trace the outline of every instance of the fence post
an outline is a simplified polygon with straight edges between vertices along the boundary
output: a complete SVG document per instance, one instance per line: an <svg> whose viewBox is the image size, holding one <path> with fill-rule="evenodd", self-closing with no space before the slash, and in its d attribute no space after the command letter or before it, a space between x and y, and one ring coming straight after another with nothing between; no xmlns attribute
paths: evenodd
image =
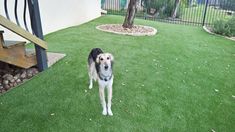
<svg viewBox="0 0 235 132"><path fill-rule="evenodd" d="M38 37L43 40L44 39L43 37L43 33L41 23L40 13L39 9L38 0L28 0L29 9L31 24L32 29L34 34ZM47 61L47 57L46 50L37 45L35 45L36 55L37 60L37 64L39 71L42 71L48 68Z"/></svg>
<svg viewBox="0 0 235 132"><path fill-rule="evenodd" d="M204 12L202 25L203 27L205 25L205 21L207 12L208 2L210 0L206 0L206 3Z"/></svg>

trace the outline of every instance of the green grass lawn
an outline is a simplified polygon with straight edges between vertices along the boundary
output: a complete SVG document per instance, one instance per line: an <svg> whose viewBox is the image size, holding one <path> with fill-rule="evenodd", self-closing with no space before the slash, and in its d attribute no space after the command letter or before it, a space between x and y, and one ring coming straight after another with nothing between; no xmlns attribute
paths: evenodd
<svg viewBox="0 0 235 132"><path fill-rule="evenodd" d="M189 132L198 131L207 132L213 130L220 132L230 132L235 130L235 99L231 96L235 95L235 42L224 38L207 34L202 28L189 26L163 23L135 19L137 24L149 25L158 29L158 35L150 37L139 37L123 36L99 31L94 28L98 25L108 23L121 23L124 18L116 16L105 16L88 23L78 26L72 27L46 35L45 39L48 43L49 51L67 53L66 57L52 67L36 76L31 80L20 86L0 96L0 131L4 132L21 131L103 131L115 131L119 132L126 131L156 131ZM115 116L103 116L101 106L99 101L98 88L97 83L92 90L88 90L87 57L90 51L93 47L101 47L104 51L112 53L115 57L113 99L113 104L112 109Z"/></svg>

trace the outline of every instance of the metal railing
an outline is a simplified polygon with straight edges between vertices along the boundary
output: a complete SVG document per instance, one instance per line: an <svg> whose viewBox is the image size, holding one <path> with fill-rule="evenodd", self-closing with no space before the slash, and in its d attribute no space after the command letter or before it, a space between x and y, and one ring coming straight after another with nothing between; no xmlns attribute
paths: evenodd
<svg viewBox="0 0 235 132"><path fill-rule="evenodd" d="M26 29L28 31L29 31L26 19L27 19L26 17L27 3L28 5L27 0L24 0L23 6L24 4L23 11L23 17L24 27L21 26L19 21L18 14L18 0L15 0L14 3L14 13L15 23L19 26ZM8 9L9 3L8 5L8 0L4 0L4 8L5 14L7 19L13 21L13 19L11 19L9 14Z"/></svg>
<svg viewBox="0 0 235 132"><path fill-rule="evenodd" d="M15 0L14 3L14 13L15 23L22 28L23 28L27 31L36 36L42 40L44 39L43 34L41 23L40 13L39 9L38 0L24 0L23 7L23 13L22 15L23 19L24 27L20 24L19 20L18 7L18 0ZM43 48L38 45L34 44L36 53L37 63L39 71L41 71L45 70L48 66L47 67L47 62L46 49ZM4 7L5 15L7 19L13 22L13 20L9 14L9 10L8 6L9 6L8 0L4 0ZM30 26L28 26L27 19L27 8L30 16L28 19L30 20ZM29 27L31 27L31 31L29 31Z"/></svg>
<svg viewBox="0 0 235 132"><path fill-rule="evenodd" d="M235 0L136 0L138 1L137 12L136 17L151 20L162 21L171 23L175 23L195 25L212 25L215 20L222 19L228 19L235 15ZM117 15L125 15L128 6L129 0L102 0L102 8L106 10L108 14Z"/></svg>

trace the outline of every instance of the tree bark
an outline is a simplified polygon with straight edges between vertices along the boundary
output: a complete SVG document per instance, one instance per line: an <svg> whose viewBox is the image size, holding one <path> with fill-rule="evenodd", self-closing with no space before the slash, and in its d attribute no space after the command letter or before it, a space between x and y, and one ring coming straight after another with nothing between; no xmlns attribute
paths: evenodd
<svg viewBox="0 0 235 132"><path fill-rule="evenodd" d="M122 26L124 27L122 28L129 28L129 29L133 27L135 15L137 11L137 0L130 0L130 2L129 2L127 11L126 16L124 22Z"/></svg>
<svg viewBox="0 0 235 132"><path fill-rule="evenodd" d="M176 18L177 14L180 4L181 1L179 0L175 0L175 7L174 11L172 15L172 18Z"/></svg>

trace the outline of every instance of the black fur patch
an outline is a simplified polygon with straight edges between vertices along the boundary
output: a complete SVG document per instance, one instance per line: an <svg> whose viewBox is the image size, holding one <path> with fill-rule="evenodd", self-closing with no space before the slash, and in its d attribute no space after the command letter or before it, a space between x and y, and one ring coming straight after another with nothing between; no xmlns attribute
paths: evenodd
<svg viewBox="0 0 235 132"><path fill-rule="evenodd" d="M96 59L99 54L103 53L103 51L99 48L93 48L90 53L88 57L88 61L89 65L93 62L92 61L96 62Z"/></svg>
<svg viewBox="0 0 235 132"><path fill-rule="evenodd" d="M98 55L103 53L103 51L99 48L93 48L90 53L88 57L88 63L90 66L92 62L95 62L95 66L98 73L99 73L99 65L96 61L96 59Z"/></svg>

